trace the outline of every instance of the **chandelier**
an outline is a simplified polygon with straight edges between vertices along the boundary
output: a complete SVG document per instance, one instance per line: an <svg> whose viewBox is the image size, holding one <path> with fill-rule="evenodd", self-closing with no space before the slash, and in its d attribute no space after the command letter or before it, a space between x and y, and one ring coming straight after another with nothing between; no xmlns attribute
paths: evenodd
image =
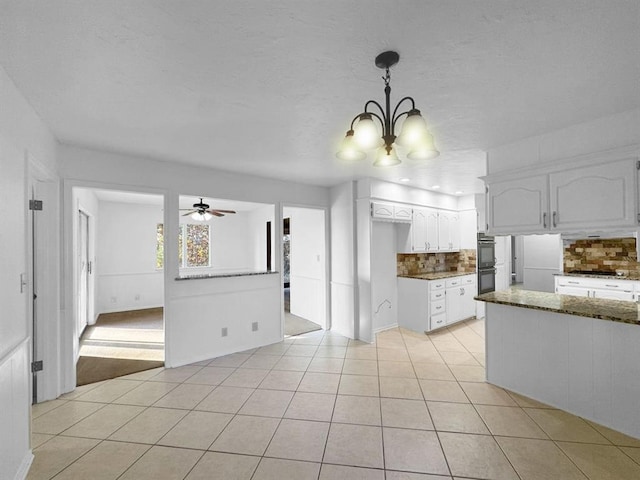
<svg viewBox="0 0 640 480"><path fill-rule="evenodd" d="M392 166L401 163L397 151L397 146L405 148L408 152L406 156L411 160L425 160L437 157L439 153L434 144L433 136L429 131L425 121L420 112L415 106L415 102L412 97L406 96L399 101L392 112L390 102L390 77L389 68L399 62L399 54L394 51L387 51L378 55L375 60L376 66L385 70L386 74L382 77L385 83L385 109L376 101L370 100L365 103L364 111L354 117L336 155L339 159L351 161L363 160L367 155L366 150L377 149L373 166ZM396 122L405 115L400 133L396 136ZM410 108L400 113L397 112L406 101L410 104ZM378 108L379 112L369 110L369 106ZM374 119L379 122L382 132L382 136Z"/></svg>

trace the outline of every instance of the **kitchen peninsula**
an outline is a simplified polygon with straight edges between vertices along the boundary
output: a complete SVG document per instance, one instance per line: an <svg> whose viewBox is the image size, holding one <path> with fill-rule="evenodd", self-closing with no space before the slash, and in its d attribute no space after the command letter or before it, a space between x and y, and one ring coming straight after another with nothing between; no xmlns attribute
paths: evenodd
<svg viewBox="0 0 640 480"><path fill-rule="evenodd" d="M475 299L486 302L486 321L487 381L635 437L640 439L640 417L636 402L640 395L640 307L636 302L580 297L522 290L507 290L479 295Z"/></svg>

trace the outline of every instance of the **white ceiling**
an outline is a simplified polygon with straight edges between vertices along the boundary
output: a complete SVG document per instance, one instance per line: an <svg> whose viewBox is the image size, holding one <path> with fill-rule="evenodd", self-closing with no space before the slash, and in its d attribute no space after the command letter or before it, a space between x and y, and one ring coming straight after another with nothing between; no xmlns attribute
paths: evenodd
<svg viewBox="0 0 640 480"><path fill-rule="evenodd" d="M372 176L393 181L405 176L412 179L412 185L428 188L439 183L442 192L477 192L482 188L476 177L484 173L484 151L491 147L640 106L640 3L636 0L476 0L408 0L403 2L355 0L238 0L234 1L104 0L0 0L0 63L61 142L321 185L331 185L353 178ZM346 166L333 155L349 124L368 99L384 101L382 72L373 65L374 56L387 49L397 49L402 59L392 70L392 99L412 95L430 125L442 154L423 168L397 167L374 169L369 161Z"/></svg>

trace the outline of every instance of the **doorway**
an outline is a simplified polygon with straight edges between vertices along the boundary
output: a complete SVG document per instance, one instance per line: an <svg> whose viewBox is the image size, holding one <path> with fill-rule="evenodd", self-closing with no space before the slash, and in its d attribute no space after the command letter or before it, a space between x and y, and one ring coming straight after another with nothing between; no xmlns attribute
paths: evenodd
<svg viewBox="0 0 640 480"><path fill-rule="evenodd" d="M283 207L283 218L282 258L283 266L283 291L285 314L284 328L285 336L292 336L328 328L327 315L327 278L325 210L302 207Z"/></svg>
<svg viewBox="0 0 640 480"><path fill-rule="evenodd" d="M74 224L74 253L76 277L74 283L76 299L74 342L77 346L76 355L76 386L92 383L162 366L164 362L164 282L163 265L158 265L158 248L163 246L163 196L134 192L76 187L72 189L73 203L78 213Z"/></svg>

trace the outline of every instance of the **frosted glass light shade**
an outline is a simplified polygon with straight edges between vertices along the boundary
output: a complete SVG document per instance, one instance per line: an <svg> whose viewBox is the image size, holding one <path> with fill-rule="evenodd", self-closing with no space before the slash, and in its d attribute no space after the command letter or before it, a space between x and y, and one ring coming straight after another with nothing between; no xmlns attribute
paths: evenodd
<svg viewBox="0 0 640 480"><path fill-rule="evenodd" d="M362 151L358 144L354 140L354 130L349 130L344 138L341 143L338 151L336 154L337 158L347 161L357 161L362 160L366 157L366 153Z"/></svg>
<svg viewBox="0 0 640 480"><path fill-rule="evenodd" d="M374 161L373 166L380 167L384 167L397 165L401 162L398 157L396 150L393 147L389 153L384 147L380 147L376 155L376 160Z"/></svg>
<svg viewBox="0 0 640 480"><path fill-rule="evenodd" d="M434 144L433 137L431 134L427 133L418 144L412 149L411 149L407 155L408 158L412 160L426 160L431 159L437 157L440 153L436 148Z"/></svg>
<svg viewBox="0 0 640 480"><path fill-rule="evenodd" d="M357 123L354 128L354 137L355 141L360 148L364 150L373 148L378 146L381 144L382 140L381 136L370 114L365 113L360 116Z"/></svg>
<svg viewBox="0 0 640 480"><path fill-rule="evenodd" d="M430 134L427 127L426 122L418 110L412 110L402 124L402 129L396 141L398 145L409 148L413 148L423 141L424 137Z"/></svg>
<svg viewBox="0 0 640 480"><path fill-rule="evenodd" d="M213 215L206 211L201 213L202 212L195 211L197 212L193 212L190 216L193 220L200 221L206 221L210 220L213 216Z"/></svg>

